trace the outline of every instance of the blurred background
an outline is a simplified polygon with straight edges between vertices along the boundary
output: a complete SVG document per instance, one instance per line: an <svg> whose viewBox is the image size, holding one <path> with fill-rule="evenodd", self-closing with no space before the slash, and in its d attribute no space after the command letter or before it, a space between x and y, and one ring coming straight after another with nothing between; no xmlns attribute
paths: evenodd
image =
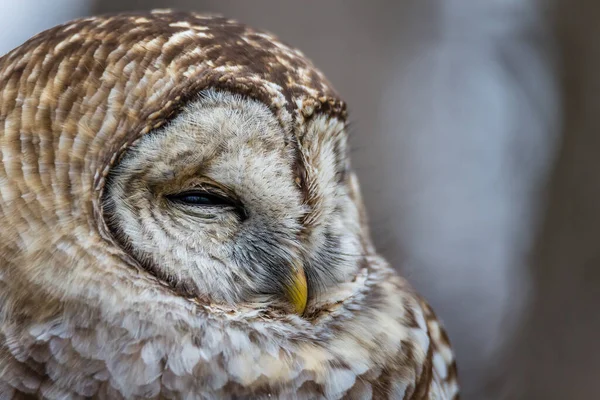
<svg viewBox="0 0 600 400"><path fill-rule="evenodd" d="M406 0L370 2L355 0L304 1L146 0L0 0L0 55L42 30L75 17L108 12L166 7L220 13L273 32L311 58L349 103L352 123L351 130L352 159L361 181L376 246L431 302L446 325L456 349L465 399L600 399L600 315L595 307L600 303L600 89L600 3L583 0Z"/></svg>

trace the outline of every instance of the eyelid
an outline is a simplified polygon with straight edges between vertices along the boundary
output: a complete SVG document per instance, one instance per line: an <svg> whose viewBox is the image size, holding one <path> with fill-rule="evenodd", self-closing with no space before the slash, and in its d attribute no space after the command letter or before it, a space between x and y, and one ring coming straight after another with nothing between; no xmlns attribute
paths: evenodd
<svg viewBox="0 0 600 400"><path fill-rule="evenodd" d="M219 183L211 179L206 177L202 177L201 179L195 182L190 182L190 190L198 189L212 193L217 193L221 195L225 196L229 198L236 198L234 191L230 189L225 185Z"/></svg>
<svg viewBox="0 0 600 400"><path fill-rule="evenodd" d="M168 197L178 196L187 194L198 193L222 197L225 199L229 199L233 201L236 197L223 190L219 187L211 185L200 184L196 184L191 186L188 188L180 190L176 192L166 194L167 198Z"/></svg>
<svg viewBox="0 0 600 400"><path fill-rule="evenodd" d="M217 190L209 190L203 187L196 187L188 189L175 193L169 196L180 196L194 194L198 193L208 195L222 197L226 199L230 197L221 191Z"/></svg>
<svg viewBox="0 0 600 400"><path fill-rule="evenodd" d="M234 195L228 193L224 190L218 187L211 185L196 185L184 190L168 194L164 197L168 199L176 201L177 197L199 193L205 195L218 197L224 202L223 206L233 208L243 221L248 218L248 213L242 202Z"/></svg>

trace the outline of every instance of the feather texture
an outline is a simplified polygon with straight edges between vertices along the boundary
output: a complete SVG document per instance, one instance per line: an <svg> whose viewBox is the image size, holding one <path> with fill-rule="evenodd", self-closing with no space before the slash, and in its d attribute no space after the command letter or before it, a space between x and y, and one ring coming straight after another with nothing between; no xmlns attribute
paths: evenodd
<svg viewBox="0 0 600 400"><path fill-rule="evenodd" d="M163 11L144 14L123 14L77 20L42 33L0 58L0 398L146 398L372 398L449 399L458 397L455 364L447 337L430 307L378 256L371 244L357 181L349 166L344 148L346 107L321 73L301 53L271 36L224 18ZM233 191L248 210L248 221L241 222L244 212L212 214L209 222L166 203L161 193L182 183L185 166L205 165L212 153L211 170L202 174L232 180L220 189ZM287 283L285 264L301 259L307 272L310 299L303 317L277 306L277 285ZM207 254L221 270L190 261ZM182 157L187 149L191 157L176 170L170 156ZM202 228L203 235L196 240L192 230ZM139 184L158 189L144 192Z"/></svg>

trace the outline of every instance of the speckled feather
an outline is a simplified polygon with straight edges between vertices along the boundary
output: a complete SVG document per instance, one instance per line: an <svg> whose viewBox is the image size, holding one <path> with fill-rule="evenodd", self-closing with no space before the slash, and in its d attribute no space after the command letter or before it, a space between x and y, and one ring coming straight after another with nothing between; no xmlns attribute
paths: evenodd
<svg viewBox="0 0 600 400"><path fill-rule="evenodd" d="M0 59L0 398L186 398L361 398L458 399L456 368L447 336L430 307L376 253L371 244L356 178L350 172L347 185L351 202L360 214L362 261L350 279L327 288L303 317L263 307L219 305L180 293L146 269L118 243L105 221L102 199L108 173L143 136L168 124L199 92L211 88L245 96L267 106L291 141L299 142L300 152L295 172L307 207L313 209L302 222L305 238L318 228L320 197L312 182L316 172L307 160L314 145L310 130L336 121L344 125L346 106L320 72L299 52L269 35L224 18L187 13L161 11L80 19L43 32Z"/></svg>

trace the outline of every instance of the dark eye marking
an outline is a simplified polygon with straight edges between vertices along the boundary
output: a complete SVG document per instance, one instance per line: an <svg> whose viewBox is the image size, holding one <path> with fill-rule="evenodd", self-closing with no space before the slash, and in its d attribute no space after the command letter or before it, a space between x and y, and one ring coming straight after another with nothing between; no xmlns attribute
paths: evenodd
<svg viewBox="0 0 600 400"><path fill-rule="evenodd" d="M241 202L221 194L213 193L209 191L200 189L194 189L178 193L167 195L166 198L172 202L191 207L219 208L226 209L230 209L238 214L243 221L247 218L247 214Z"/></svg>

